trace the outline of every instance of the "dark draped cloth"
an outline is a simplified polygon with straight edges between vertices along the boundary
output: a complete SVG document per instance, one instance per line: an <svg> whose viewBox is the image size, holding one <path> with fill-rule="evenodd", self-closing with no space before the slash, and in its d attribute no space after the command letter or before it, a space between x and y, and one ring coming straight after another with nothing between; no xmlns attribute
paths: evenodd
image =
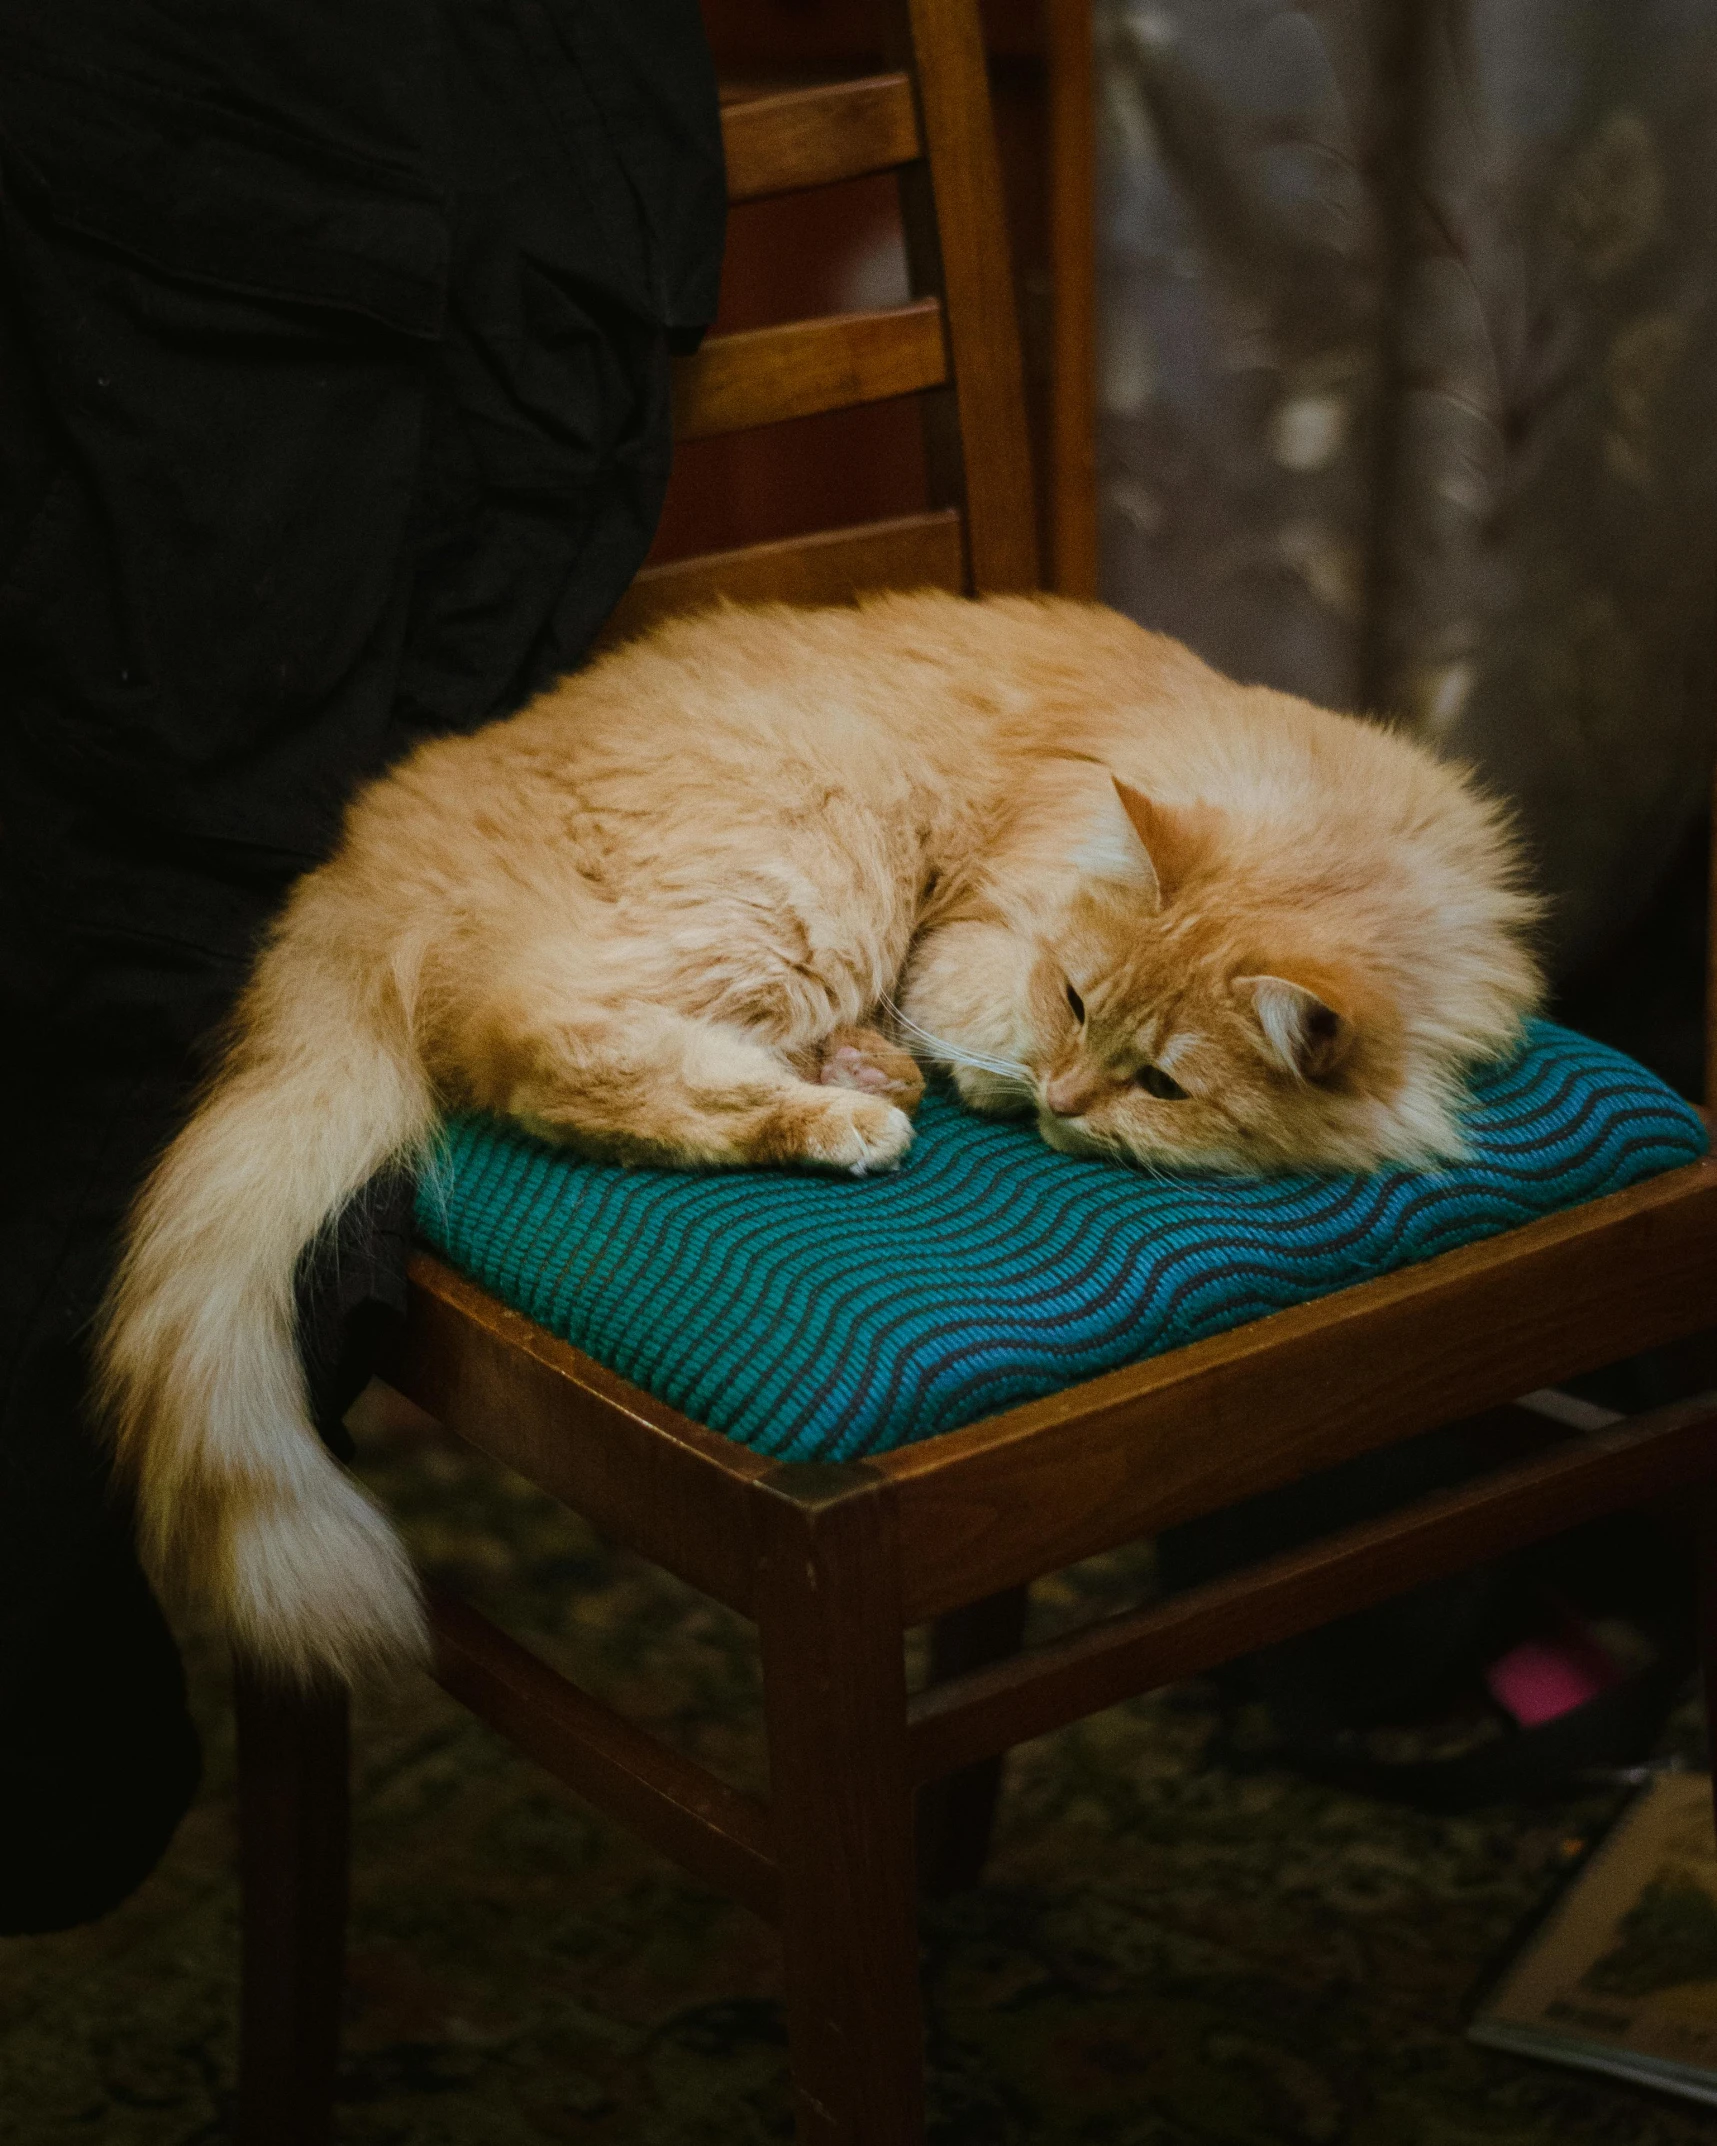
<svg viewBox="0 0 1717 2146"><path fill-rule="evenodd" d="M128 1199L185 1110L264 925L294 877L327 853L352 787L421 738L491 720L578 660L648 549L668 475L668 356L692 345L715 309L725 199L714 78L693 0L156 0L9 0L0 15L0 1021L14 1092L0 1186L0 1931L54 1929L104 1912L151 1869L193 1792L199 1761L173 1642L143 1579L86 1405L88 1339ZM366 1339L401 1297L407 1214L400 1186L380 1185L345 1218L338 1255L305 1281L306 1352L326 1428L364 1377Z"/></svg>

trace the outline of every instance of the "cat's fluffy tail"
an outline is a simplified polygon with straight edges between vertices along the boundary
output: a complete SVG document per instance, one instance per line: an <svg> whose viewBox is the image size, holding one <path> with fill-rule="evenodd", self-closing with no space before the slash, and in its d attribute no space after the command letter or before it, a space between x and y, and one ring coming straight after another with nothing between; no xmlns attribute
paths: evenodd
<svg viewBox="0 0 1717 2146"><path fill-rule="evenodd" d="M209 1597L238 1651L298 1682L425 1654L420 1592L392 1528L329 1455L312 1428L295 1340L295 1273L303 1251L375 1170L420 1148L434 1123L434 1103L396 993L332 955L311 902L296 902L241 1005L224 1069L139 1196L97 1345L100 1391L137 1504L141 1554L153 1580L170 1598Z"/></svg>

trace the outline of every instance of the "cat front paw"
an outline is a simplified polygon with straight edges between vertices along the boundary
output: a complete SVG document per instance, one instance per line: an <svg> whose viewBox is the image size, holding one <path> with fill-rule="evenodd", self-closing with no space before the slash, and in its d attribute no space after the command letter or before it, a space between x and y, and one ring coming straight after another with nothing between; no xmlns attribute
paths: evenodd
<svg viewBox="0 0 1717 2146"><path fill-rule="evenodd" d="M904 1110L879 1097L855 1091L837 1090L829 1095L825 1106L805 1125L803 1161L861 1176L897 1168L912 1140L912 1124Z"/></svg>
<svg viewBox="0 0 1717 2146"><path fill-rule="evenodd" d="M848 1027L836 1030L824 1043L816 1078L823 1085L880 1096L909 1115L916 1110L924 1091L923 1073L911 1055L872 1028Z"/></svg>

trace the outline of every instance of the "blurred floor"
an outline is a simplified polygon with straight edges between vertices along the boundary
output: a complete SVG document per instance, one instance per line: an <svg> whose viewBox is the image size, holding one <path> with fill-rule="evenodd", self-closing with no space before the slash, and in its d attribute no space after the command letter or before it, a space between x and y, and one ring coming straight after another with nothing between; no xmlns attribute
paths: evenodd
<svg viewBox="0 0 1717 2146"><path fill-rule="evenodd" d="M936 2146L1690 2146L1711 2136L1708 2114L1465 2045L1468 1997L1578 1842L1616 1806L1614 1790L1442 1820L1209 1760L1215 1706L1197 1687L1128 1706L1015 1755L990 1882L924 1917ZM567 2139L603 2146L745 2146L790 2138L773 1942L760 1924L688 1882L570 1800L427 1685L416 1680L361 1707L350 2012L340 2137L346 2146L516 2146ZM222 1661L207 1637L193 1636L190 1658L210 1756L205 1792L161 1871L121 1913L90 1930L0 1945L0 2141L6 2146L199 2146L224 2139L234 2060L236 1901L231 1869L231 1752ZM581 1524L475 1461L425 1446L388 1451L370 1469L427 1565L470 1589L608 1698L737 1780L761 1786L748 1627L676 1584L602 1548ZM1040 1621L1087 1613L1137 1588L1137 1556L1082 1567L1036 1611ZM1668 1737L1697 1755L1698 1719L1686 1709Z"/></svg>

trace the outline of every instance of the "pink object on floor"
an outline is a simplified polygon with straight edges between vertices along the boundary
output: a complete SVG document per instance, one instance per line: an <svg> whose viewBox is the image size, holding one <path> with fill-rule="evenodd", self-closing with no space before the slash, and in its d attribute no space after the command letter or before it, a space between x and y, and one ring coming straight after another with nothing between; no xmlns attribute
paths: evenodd
<svg viewBox="0 0 1717 2146"><path fill-rule="evenodd" d="M1536 1727L1590 1701L1621 1678L1621 1670L1596 1641L1576 1632L1551 1638L1535 1638L1522 1642L1491 1664L1484 1677L1492 1697L1524 1728Z"/></svg>

